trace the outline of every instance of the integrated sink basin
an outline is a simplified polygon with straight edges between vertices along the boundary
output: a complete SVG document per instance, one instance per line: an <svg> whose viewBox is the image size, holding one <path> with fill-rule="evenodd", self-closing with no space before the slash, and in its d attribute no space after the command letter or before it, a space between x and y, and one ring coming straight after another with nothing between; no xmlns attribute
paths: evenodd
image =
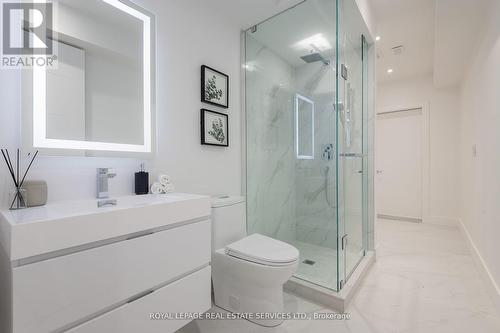
<svg viewBox="0 0 500 333"><path fill-rule="evenodd" d="M210 216L210 197L191 194L174 193L165 195L147 195L139 196L133 195L114 198L118 204L99 207L96 199L57 202L41 207L35 207L17 211L4 210L0 212L0 243L10 260L17 260L47 253L144 231L167 226L189 220L193 216Z"/></svg>

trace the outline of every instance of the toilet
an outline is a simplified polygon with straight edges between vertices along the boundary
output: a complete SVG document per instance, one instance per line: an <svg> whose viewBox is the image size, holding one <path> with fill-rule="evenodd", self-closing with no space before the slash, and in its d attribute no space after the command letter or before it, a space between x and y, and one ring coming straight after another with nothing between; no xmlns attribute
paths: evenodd
<svg viewBox="0 0 500 333"><path fill-rule="evenodd" d="M215 300L215 305L230 312L249 315L245 318L260 325L270 327L277 326L283 322L283 317L275 314L283 314L283 284L291 277L298 267L299 251L290 244L258 234L247 235L246 228L246 206L244 197L234 196L224 196L212 198L212 277Z"/></svg>

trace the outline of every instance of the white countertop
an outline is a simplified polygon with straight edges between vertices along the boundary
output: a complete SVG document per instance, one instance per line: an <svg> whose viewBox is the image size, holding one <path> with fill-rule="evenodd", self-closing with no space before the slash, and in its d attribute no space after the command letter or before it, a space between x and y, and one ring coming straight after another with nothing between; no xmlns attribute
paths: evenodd
<svg viewBox="0 0 500 333"><path fill-rule="evenodd" d="M0 242L3 249L8 255L11 260L24 258L116 237L161 227L181 222L209 216L211 212L209 196L179 193L161 195L128 196L111 198L117 200L117 206L97 207L98 199L58 202L49 204L45 206L29 208L17 211L4 210L0 211Z"/></svg>
<svg viewBox="0 0 500 333"><path fill-rule="evenodd" d="M12 227L22 224L35 223L40 222L49 221L71 217L89 215L112 211L143 207L195 199L205 198L205 196L191 194L177 193L170 194L148 195L134 195L109 198L117 200L117 206L107 206L100 208L97 207L97 202L101 200L109 200L107 199L92 199L68 201L62 201L45 205L40 207L35 207L19 210L1 210L0 213Z"/></svg>

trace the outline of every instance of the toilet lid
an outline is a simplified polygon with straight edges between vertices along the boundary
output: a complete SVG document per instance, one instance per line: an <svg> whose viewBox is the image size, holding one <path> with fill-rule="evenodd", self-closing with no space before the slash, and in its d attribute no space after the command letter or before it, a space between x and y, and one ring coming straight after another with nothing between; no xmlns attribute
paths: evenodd
<svg viewBox="0 0 500 333"><path fill-rule="evenodd" d="M226 246L225 251L226 254L234 257L253 262L271 266L282 266L291 264L299 259L299 251L294 246L278 240L258 234L254 234L252 235Z"/></svg>

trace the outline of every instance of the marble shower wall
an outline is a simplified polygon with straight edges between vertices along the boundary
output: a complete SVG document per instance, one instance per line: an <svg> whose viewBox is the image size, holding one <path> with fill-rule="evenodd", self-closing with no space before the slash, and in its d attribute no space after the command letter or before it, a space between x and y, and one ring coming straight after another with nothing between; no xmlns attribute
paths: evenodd
<svg viewBox="0 0 500 333"><path fill-rule="evenodd" d="M293 243L297 241L333 249L337 248L335 158L329 161L322 158L325 145L331 144L335 148L335 121L334 100L335 74L333 65L326 66L319 62L295 68L253 38L248 33L246 45L247 72L246 80L247 164L248 229L251 233L256 232ZM315 113L315 143L313 160L297 160L295 153L294 130L294 101L297 93L314 101Z"/></svg>
<svg viewBox="0 0 500 333"><path fill-rule="evenodd" d="M334 65L325 65L321 62L293 66L248 34L246 46L247 72L246 71L247 170L248 224L250 232L257 232L293 243L297 241L337 250L337 185L339 186L338 208L340 232L349 234L353 251L363 246L362 177L362 158L339 158L339 179L337 184L335 155L336 151L335 72ZM363 120L361 115L362 105L362 69L358 54L344 54L349 61L350 80L341 84L340 99L345 109L349 98L351 111L350 140L347 139L345 110L339 120L339 148L341 153L362 153ZM314 130L314 159L297 160L295 153L294 128L294 103L296 93L314 101L315 115ZM326 145L333 145L332 160L325 159L323 154ZM347 48L356 53L356 48Z"/></svg>
<svg viewBox="0 0 500 333"><path fill-rule="evenodd" d="M247 64L246 81L247 161L247 217L248 229L250 233L259 233L285 241L294 242L296 237L295 212L296 201L295 196L295 171L293 141L293 106L295 90L294 83L294 71L292 67L270 50L247 34L246 53Z"/></svg>
<svg viewBox="0 0 500 333"><path fill-rule="evenodd" d="M335 113L334 109L335 95L335 78L334 65L325 65L320 62L306 64L296 69L296 81L298 93L314 101L315 111L315 133L314 160L294 160L296 170L295 191L297 241L319 246L336 249L337 245L336 202L336 178L334 151L332 151L332 160L329 161L322 156L326 145L332 145L335 149Z"/></svg>

